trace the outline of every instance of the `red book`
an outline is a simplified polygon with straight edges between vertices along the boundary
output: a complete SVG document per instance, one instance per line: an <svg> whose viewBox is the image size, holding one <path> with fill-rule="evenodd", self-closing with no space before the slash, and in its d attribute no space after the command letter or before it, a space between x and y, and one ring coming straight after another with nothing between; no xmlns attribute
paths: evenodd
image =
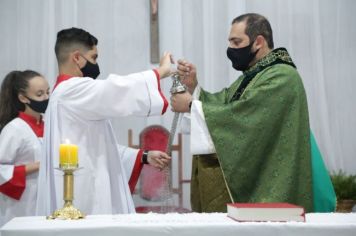
<svg viewBox="0 0 356 236"><path fill-rule="evenodd" d="M287 203L227 203L227 216L235 220L240 221L277 221L281 222L292 221L305 222L305 211L303 207Z"/></svg>

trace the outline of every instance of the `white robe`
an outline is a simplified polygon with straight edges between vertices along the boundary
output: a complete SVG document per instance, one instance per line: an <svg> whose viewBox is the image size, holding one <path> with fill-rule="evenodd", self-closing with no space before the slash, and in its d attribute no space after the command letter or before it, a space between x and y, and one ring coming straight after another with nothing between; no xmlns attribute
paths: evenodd
<svg viewBox="0 0 356 236"><path fill-rule="evenodd" d="M198 100L200 93L200 88L198 85L193 94L193 99L190 113L184 113L181 124L181 129L183 133L190 134L190 141L191 139L190 145L191 153L192 155L207 154L216 153L215 147L208 129L205 119L202 106L202 102Z"/></svg>
<svg viewBox="0 0 356 236"><path fill-rule="evenodd" d="M23 165L34 162L39 160L41 155L41 143L42 138L38 138L28 124L20 118L15 118L4 127L0 134L0 186L12 179L15 166ZM1 193L0 194L0 227L14 217L21 216L30 216L35 214L36 197L37 189L37 182L38 172L36 172L26 176L26 187L19 200L14 199Z"/></svg>
<svg viewBox="0 0 356 236"><path fill-rule="evenodd" d="M63 181L62 172L56 169L59 165L59 144L68 139L73 144L78 145L78 156L80 169L75 172L74 183L74 206L80 209L84 214L106 214L129 213L136 212L128 184L129 176L135 163L138 150L118 146L116 138L109 118L129 116L138 116L161 115L164 105L164 99L159 89L159 82L154 72L150 70L125 76L111 75L105 80L94 80L90 78L72 78L59 84L52 94L46 113L44 140L44 154L41 162L39 178L39 187L37 203L37 215L50 215L54 210L63 206Z"/></svg>

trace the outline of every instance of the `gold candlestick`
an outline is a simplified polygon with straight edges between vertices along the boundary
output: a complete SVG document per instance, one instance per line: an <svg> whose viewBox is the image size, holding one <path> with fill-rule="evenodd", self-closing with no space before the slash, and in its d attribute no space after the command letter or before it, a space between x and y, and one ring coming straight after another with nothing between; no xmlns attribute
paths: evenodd
<svg viewBox="0 0 356 236"><path fill-rule="evenodd" d="M83 219L85 216L81 211L73 206L72 201L73 203L74 185L74 179L73 172L77 170L78 168L77 166L67 165L60 165L59 169L63 171L64 173L63 178L64 176L63 187L63 196L64 204L63 208L57 210L53 212L54 213L46 218L49 219L66 219L64 220L73 219Z"/></svg>

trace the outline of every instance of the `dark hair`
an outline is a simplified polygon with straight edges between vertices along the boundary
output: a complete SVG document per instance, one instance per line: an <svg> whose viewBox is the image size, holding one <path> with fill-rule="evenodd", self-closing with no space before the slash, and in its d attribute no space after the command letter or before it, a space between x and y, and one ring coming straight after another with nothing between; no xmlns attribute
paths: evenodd
<svg viewBox="0 0 356 236"><path fill-rule="evenodd" d="M258 35L262 35L265 39L267 42L269 48L272 49L274 48L273 35L271 26L269 22L264 16L254 13L246 13L248 14L241 15L235 18L232 22L232 24L241 22L246 21L246 27L245 32L248 37L249 37L250 41L251 42L252 42L256 39Z"/></svg>
<svg viewBox="0 0 356 236"><path fill-rule="evenodd" d="M25 71L13 71L7 74L2 83L0 93L0 132L6 124L10 122L10 121L18 116L18 111L25 111L25 105L17 98L20 93L26 94L26 90L29 86L29 81L33 78L37 76L42 76L38 73L30 70Z"/></svg>
<svg viewBox="0 0 356 236"><path fill-rule="evenodd" d="M74 49L78 49L74 47L83 47L88 50L92 49L93 47L94 46L98 44L98 42L97 38L92 35L88 32L82 29L76 28L71 28L62 30L57 33L57 38L55 46L55 51L58 63L62 63L66 61L68 56L68 53L72 51Z"/></svg>

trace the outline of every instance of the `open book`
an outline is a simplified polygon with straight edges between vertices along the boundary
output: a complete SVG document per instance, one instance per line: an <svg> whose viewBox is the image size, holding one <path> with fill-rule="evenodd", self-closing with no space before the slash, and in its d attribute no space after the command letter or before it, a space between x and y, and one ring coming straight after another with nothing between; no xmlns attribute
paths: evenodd
<svg viewBox="0 0 356 236"><path fill-rule="evenodd" d="M305 222L305 212L303 207L287 203L227 203L227 216L238 221L294 221Z"/></svg>

